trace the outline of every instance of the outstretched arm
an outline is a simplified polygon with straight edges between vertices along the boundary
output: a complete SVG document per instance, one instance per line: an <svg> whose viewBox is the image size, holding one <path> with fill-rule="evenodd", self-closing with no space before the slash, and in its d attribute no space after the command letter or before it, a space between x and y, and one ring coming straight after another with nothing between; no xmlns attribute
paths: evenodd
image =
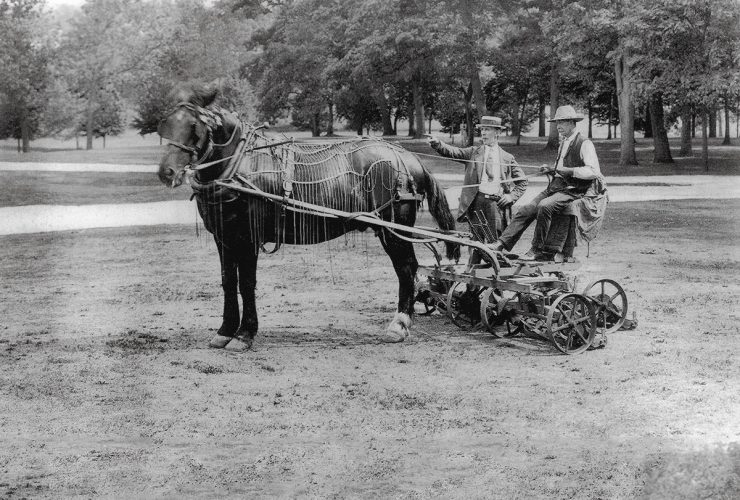
<svg viewBox="0 0 740 500"><path fill-rule="evenodd" d="M476 147L471 147L461 148L449 145L443 142L434 136L428 138L429 145L438 153L442 156L454 159L463 160L470 160Z"/></svg>

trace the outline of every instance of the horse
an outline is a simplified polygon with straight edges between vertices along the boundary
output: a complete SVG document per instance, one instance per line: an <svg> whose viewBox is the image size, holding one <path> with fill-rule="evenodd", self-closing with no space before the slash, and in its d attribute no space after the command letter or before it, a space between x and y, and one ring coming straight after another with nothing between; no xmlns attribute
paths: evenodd
<svg viewBox="0 0 740 500"><path fill-rule="evenodd" d="M257 127L241 121L237 115L213 105L219 90L207 85L190 84L180 86L175 93L176 104L159 125L158 134L168 141L158 169L159 180L173 189L189 181L205 228L213 235L220 259L223 294L223 322L208 345L223 349L233 338L242 341L245 349L251 348L258 330L258 318L255 300L256 272L259 253L271 245L275 251L283 244L303 245L321 243L355 230L364 231L374 224L352 218L329 217L319 212L297 208L288 202L307 203L354 214L373 214L377 219L413 227L422 198L426 198L432 215L442 231L453 231L456 224L440 185L414 154L389 142L364 138L318 144L270 140ZM412 241L401 232L372 226L395 270L399 285L397 310L385 333L385 342L400 342L406 338L412 323L417 263ZM273 194L273 199L245 194L229 187L230 182L259 192ZM446 256L451 259L459 259L459 246L446 241ZM238 292L242 297L243 311L240 319ZM286 203L273 201L277 195Z"/></svg>

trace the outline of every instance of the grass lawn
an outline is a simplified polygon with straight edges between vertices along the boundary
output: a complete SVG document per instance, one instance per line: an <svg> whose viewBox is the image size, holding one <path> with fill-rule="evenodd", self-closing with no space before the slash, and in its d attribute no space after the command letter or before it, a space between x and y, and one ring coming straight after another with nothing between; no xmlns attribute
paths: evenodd
<svg viewBox="0 0 740 500"><path fill-rule="evenodd" d="M15 140L0 140L0 162L98 163L115 164L132 164L157 165L162 153L159 137L153 134L142 137L131 130L118 137L107 138L106 148L102 148L102 139L96 139L93 150L76 149L75 140L63 141L47 138L31 142L32 151L25 154L18 153ZM674 157L674 164L657 164L652 162L652 139L636 139L636 151L639 165L627 167L618 166L620 147L619 140L594 139L603 173L608 176L659 175L686 175L699 174L722 175L740 175L740 139L734 139L734 145L721 146L721 138L709 140L709 168L707 172L701 160L701 139L694 139L694 157ZM505 137L502 141L502 146L516 157L519 164L535 166L554 161L556 152L544 149L546 138L523 137L520 145L516 146L514 137ZM385 137L389 141L398 142L411 151L423 154L422 159L434 172L461 173L460 163L436 157L436 153L427 145L426 140L416 140L400 135L395 137ZM326 138L311 138L309 133L304 131L268 131L268 135L281 139L285 136L294 137L299 141L330 140ZM336 140L354 139L358 136L349 131L343 131ZM670 143L673 154L678 155L679 139L673 138ZM443 139L445 134L438 134Z"/></svg>

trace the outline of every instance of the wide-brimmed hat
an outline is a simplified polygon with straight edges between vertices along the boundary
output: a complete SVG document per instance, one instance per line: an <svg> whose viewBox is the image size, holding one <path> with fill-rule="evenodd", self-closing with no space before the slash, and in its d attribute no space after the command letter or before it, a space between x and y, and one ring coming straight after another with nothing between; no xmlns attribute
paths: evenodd
<svg viewBox="0 0 740 500"><path fill-rule="evenodd" d="M476 125L477 128L493 128L504 129L502 130L508 129L508 126L502 124L502 120L500 117L488 116L482 116L479 124Z"/></svg>
<svg viewBox="0 0 740 500"><path fill-rule="evenodd" d="M583 120L583 116L577 113L573 107L573 106L568 105L557 107L557 109L554 117L548 120L548 122L563 121L573 121L577 122Z"/></svg>

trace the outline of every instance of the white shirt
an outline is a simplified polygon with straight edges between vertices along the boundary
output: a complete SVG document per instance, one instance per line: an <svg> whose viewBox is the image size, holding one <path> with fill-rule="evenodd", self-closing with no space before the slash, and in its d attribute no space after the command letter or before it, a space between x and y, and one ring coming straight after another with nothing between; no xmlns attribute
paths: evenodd
<svg viewBox="0 0 740 500"><path fill-rule="evenodd" d="M600 175L600 166L593 142L585 138L581 145L580 154L580 158L584 161L584 166L580 167L575 167L573 175L575 178L587 180L593 179ZM560 168L564 167L564 159L570 147L578 132L574 131L570 136L564 139L561 143L556 164L556 168Z"/></svg>
<svg viewBox="0 0 740 500"><path fill-rule="evenodd" d="M489 195L496 195L501 194L502 190L501 182L501 154L499 145L484 146L485 150L481 176L479 188L479 192Z"/></svg>

